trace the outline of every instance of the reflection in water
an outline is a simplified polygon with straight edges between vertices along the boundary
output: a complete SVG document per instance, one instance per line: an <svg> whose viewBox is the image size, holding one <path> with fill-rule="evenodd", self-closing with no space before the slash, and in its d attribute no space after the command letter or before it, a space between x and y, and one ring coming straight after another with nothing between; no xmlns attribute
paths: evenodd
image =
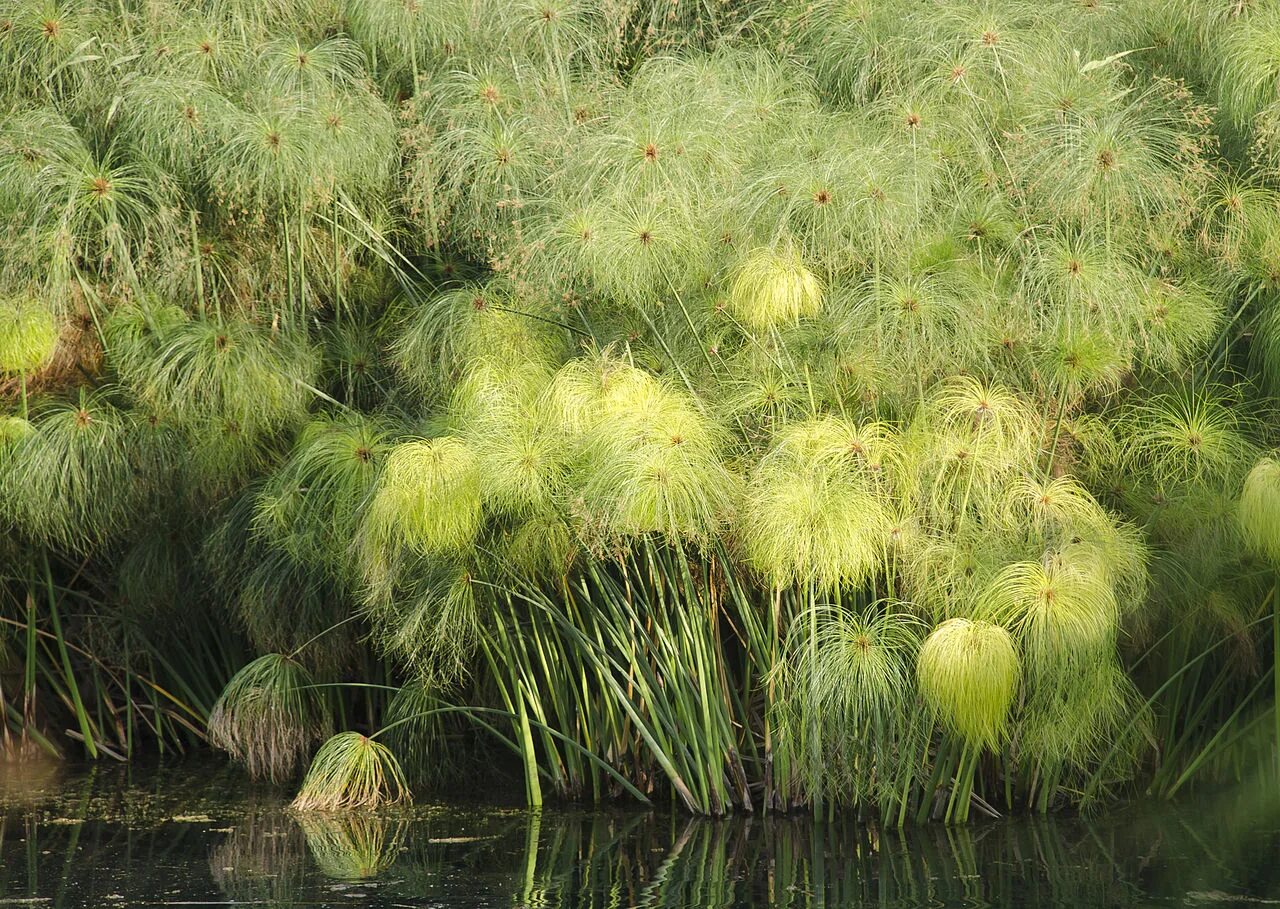
<svg viewBox="0 0 1280 909"><path fill-rule="evenodd" d="M254 808L225 835L225 839L209 851L209 870L213 881L227 897L243 903L287 902L304 889L307 878L306 854L302 829L279 807Z"/></svg>
<svg viewBox="0 0 1280 909"><path fill-rule="evenodd" d="M400 842L408 821L371 813L347 814L314 813L299 815L298 820L317 868L327 877L344 881L356 881L371 878L386 870L399 856Z"/></svg>
<svg viewBox="0 0 1280 909"><path fill-rule="evenodd" d="M299 815L285 808L279 794L244 788L229 775L193 794L182 770L129 779L101 771L48 784L19 798L6 793L0 768L0 906L24 903L67 906L247 903L262 906L492 906L527 909L783 907L1057 906L1240 905L1280 900L1280 796L1274 783L1251 782L1225 794L1180 805L1133 805L1092 820L1055 818L883 831L865 822L815 824L804 818L741 817L716 822L663 813L555 810L533 812L464 806L421 807L394 813Z"/></svg>

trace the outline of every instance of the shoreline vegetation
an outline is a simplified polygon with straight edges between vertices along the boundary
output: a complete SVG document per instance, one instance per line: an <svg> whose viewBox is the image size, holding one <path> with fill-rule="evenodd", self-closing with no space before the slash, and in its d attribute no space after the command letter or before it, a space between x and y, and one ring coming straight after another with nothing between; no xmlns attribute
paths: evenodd
<svg viewBox="0 0 1280 909"><path fill-rule="evenodd" d="M1097 810L1138 791L1169 798L1198 785L1243 778L1279 758L1280 472L1275 397L1280 388L1280 5L1199 0L891 0L310 0L281 4L228 0L0 0L0 745L10 761L38 753L112 760L216 746L257 777L296 789L299 811L346 811L402 802L439 786L521 780L529 806L555 800L670 802L693 814L805 811L877 816L885 826L1059 810Z"/></svg>

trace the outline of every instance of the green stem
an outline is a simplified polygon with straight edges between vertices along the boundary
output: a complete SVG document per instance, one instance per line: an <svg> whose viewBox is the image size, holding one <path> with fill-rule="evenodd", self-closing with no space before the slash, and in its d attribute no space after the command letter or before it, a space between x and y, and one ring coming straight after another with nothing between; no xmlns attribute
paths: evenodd
<svg viewBox="0 0 1280 909"><path fill-rule="evenodd" d="M524 684L518 681L514 692L517 701L521 736L521 748L525 771L527 803L530 808L540 808L543 802L533 738L526 703L526 694Z"/></svg>
<svg viewBox="0 0 1280 909"><path fill-rule="evenodd" d="M198 307L202 316L206 314L206 307L203 283L202 264L196 211L193 207L190 211L191 233L194 261L196 292Z"/></svg>
<svg viewBox="0 0 1280 909"><path fill-rule="evenodd" d="M298 247L297 251L298 267L298 302L299 306L298 317L300 325L305 322L307 304L306 299L305 241L305 204L300 203L298 210Z"/></svg>
<svg viewBox="0 0 1280 909"><path fill-rule="evenodd" d="M935 755L934 766L929 780L921 795L921 799L917 814L917 823L923 823L928 821L934 805L938 785L947 775L947 769L951 761L953 748L949 739L943 735L940 741L938 749ZM927 742L925 748L927 754Z"/></svg>
<svg viewBox="0 0 1280 909"><path fill-rule="evenodd" d="M30 583L28 587L27 600L26 647L24 673L23 735L24 741L34 721L36 692L36 643L37 639L36 620L35 582L34 571L30 575Z"/></svg>
<svg viewBox="0 0 1280 909"><path fill-rule="evenodd" d="M1067 393L1067 384L1065 380L1061 385L1055 422L1054 434L1051 443L1046 471L1046 478L1051 479L1055 462L1065 408Z"/></svg>
<svg viewBox="0 0 1280 909"><path fill-rule="evenodd" d="M47 554L42 553L43 564L49 600L51 620L62 666L78 724L90 757L96 759L98 755L92 726L84 706L74 675L64 635L61 628L57 607L57 598Z"/></svg>
<svg viewBox="0 0 1280 909"><path fill-rule="evenodd" d="M809 733L810 737L810 781L813 791L813 809L815 817L821 817L823 806L823 798L821 748L819 719L816 715L816 711L810 711ZM815 699L813 678L816 661L816 644L817 618L814 583L808 585L809 636L808 647L810 664L809 668L810 684L809 696L811 701Z"/></svg>
<svg viewBox="0 0 1280 909"><path fill-rule="evenodd" d="M343 299L342 298L341 264L337 217L338 209L336 186L333 191L333 207L331 233L331 239L333 250L334 313L336 321L341 321Z"/></svg>

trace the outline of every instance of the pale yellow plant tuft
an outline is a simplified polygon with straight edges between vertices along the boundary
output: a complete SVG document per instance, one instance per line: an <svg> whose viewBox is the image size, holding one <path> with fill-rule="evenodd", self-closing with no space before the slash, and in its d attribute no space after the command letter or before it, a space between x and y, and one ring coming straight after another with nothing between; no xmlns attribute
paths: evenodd
<svg viewBox="0 0 1280 909"><path fill-rule="evenodd" d="M1245 481L1238 508L1239 521L1249 548L1276 565L1280 565L1280 462L1271 457L1264 457L1252 468Z"/></svg>
<svg viewBox="0 0 1280 909"><path fill-rule="evenodd" d="M403 545L421 554L461 551L472 543L481 523L481 484L476 455L460 438L446 437L406 442L395 447L390 453L370 509L368 527L377 539Z"/></svg>
<svg viewBox="0 0 1280 909"><path fill-rule="evenodd" d="M955 617L937 626L922 645L918 656L917 671L920 690L927 703L936 711L946 724L972 746L996 747L1004 737L1011 706L1021 678L1021 668L1012 637L1004 627L988 622Z"/></svg>
<svg viewBox="0 0 1280 909"><path fill-rule="evenodd" d="M29 302L3 301L0 305L0 372L15 373L31 373L44 367L52 358L59 338L59 326L52 312L40 304Z"/></svg>
<svg viewBox="0 0 1280 909"><path fill-rule="evenodd" d="M816 314L822 308L824 293L820 280L806 268L799 254L789 248L782 251L758 250L749 255L738 269L730 288L727 303L732 314L750 330L764 331L794 323L804 317Z"/></svg>

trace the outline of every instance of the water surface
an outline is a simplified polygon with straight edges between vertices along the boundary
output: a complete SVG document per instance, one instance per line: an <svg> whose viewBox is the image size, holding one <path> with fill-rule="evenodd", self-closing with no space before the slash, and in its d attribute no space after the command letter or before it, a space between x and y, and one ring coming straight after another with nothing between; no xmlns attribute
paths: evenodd
<svg viewBox="0 0 1280 909"><path fill-rule="evenodd" d="M655 907L788 907L1100 907L1280 905L1280 795L1275 784L1254 783L1169 804L1140 801L1090 820L1064 817L981 822L964 828L920 827L900 833L853 821L819 824L800 818L739 818L718 822L694 820L670 811L550 809L538 813L465 801L419 805L401 812L352 816L295 815L282 792L247 784L236 769L212 763L184 763L161 768L0 766L0 906L101 907L244 905L292 907L492 907L540 909Z"/></svg>

